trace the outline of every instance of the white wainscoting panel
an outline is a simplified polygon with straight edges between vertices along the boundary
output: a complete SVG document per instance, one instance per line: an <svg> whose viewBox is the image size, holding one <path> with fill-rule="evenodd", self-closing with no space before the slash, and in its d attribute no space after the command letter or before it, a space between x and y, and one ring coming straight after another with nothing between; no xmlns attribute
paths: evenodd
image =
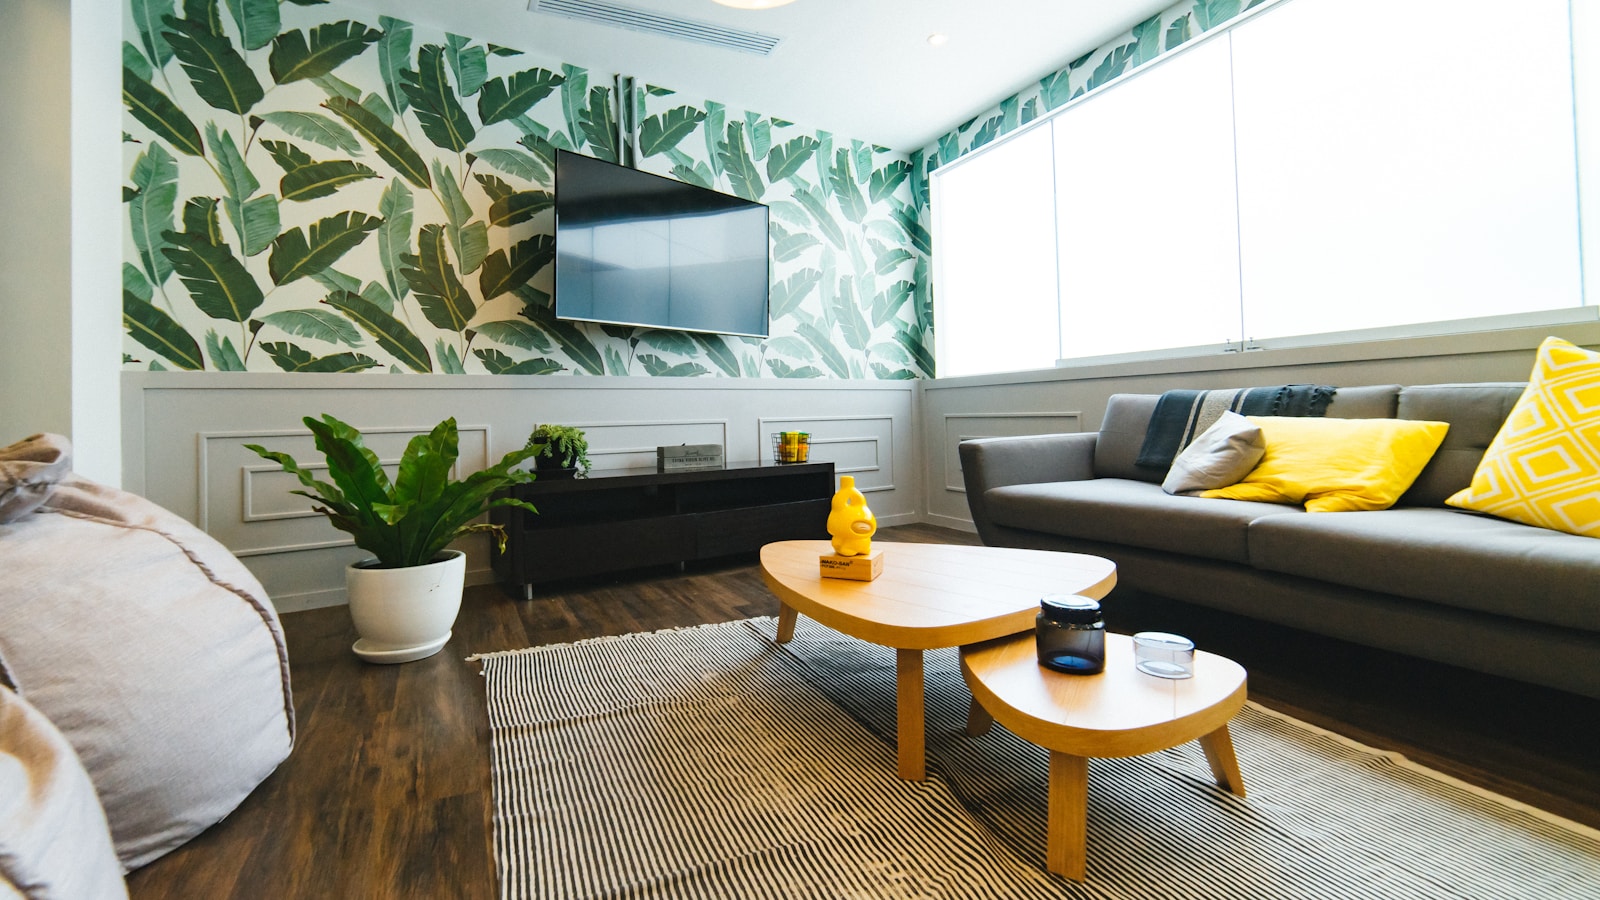
<svg viewBox="0 0 1600 900"><path fill-rule="evenodd" d="M965 493L964 481L959 454L959 443L964 440L989 437L1004 437L1059 433L1076 433L1081 431L1081 414L1077 412L1014 412L1010 413L970 413L948 414L944 416L944 439L941 446L943 462L943 485L946 492Z"/></svg>
<svg viewBox="0 0 1600 900"><path fill-rule="evenodd" d="M344 603L343 569L364 554L293 491L299 482L243 446L250 442L288 453L308 467L323 465L301 417L329 413L357 427L392 473L408 440L449 416L457 418L461 441L457 475L477 470L522 446L535 423L569 424L585 429L594 468L654 467L656 447L671 444L718 444L729 461L772 460L766 433L778 430L810 430L814 459L833 461L841 473L855 474L885 525L921 520L921 462L913 447L916 383L756 379L493 376L349 375L124 372L123 377L123 486L193 521L235 553L261 581L281 613ZM468 552L468 584L491 582L488 537L474 535L460 545Z"/></svg>
<svg viewBox="0 0 1600 900"><path fill-rule="evenodd" d="M658 420L652 421L596 423L567 423L583 429L590 444L589 456L593 469L612 469L656 466L656 449L661 446L685 444L716 444L724 450L724 460L728 459L728 422L724 419L699 421Z"/></svg>
<svg viewBox="0 0 1600 900"><path fill-rule="evenodd" d="M288 453L304 468L327 481L327 469L308 429L286 432L202 432L199 436L199 495L197 525L225 544L236 556L247 557L337 546L353 546L351 537L331 527L323 516L312 509L313 501L291 493L301 488L298 479L243 446L256 443L268 449ZM364 431L365 444L377 454L390 478L395 477L405 444L413 437L430 432L434 423L380 428ZM460 456L452 470L455 478L488 465L488 430L487 426L458 426ZM323 536L308 542L305 537L313 530Z"/></svg>
<svg viewBox="0 0 1600 900"><path fill-rule="evenodd" d="M759 433L768 451L765 462L771 462L771 435L781 431L800 431L809 433L809 461L835 463L835 475L852 475L862 493L895 491L894 436L894 417L866 415L795 418L764 417L758 422Z"/></svg>

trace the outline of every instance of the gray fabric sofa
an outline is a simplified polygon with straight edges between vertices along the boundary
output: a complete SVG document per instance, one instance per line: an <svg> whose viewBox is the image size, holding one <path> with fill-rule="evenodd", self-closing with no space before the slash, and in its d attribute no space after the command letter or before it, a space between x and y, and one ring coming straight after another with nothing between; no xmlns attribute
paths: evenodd
<svg viewBox="0 0 1600 900"><path fill-rule="evenodd" d="M1442 446L1398 504L1382 511L1311 513L1286 505L1168 495L1159 486L1165 473L1134 465L1158 396L1123 394L1111 396L1100 432L967 440L959 446L968 503L980 537L989 545L1089 553L1116 561L1120 586L1432 660L1600 699L1600 540L1533 527L1446 507L1443 500L1469 483L1483 453L1522 392L1522 383L1341 387L1326 411L1329 417L1434 420L1452 424Z"/></svg>

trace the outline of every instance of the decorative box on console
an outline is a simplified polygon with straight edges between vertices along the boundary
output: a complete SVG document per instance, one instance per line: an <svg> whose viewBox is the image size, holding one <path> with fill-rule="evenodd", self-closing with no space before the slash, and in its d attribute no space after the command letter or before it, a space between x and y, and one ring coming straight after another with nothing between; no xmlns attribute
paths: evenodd
<svg viewBox="0 0 1600 900"><path fill-rule="evenodd" d="M657 468L661 473L694 469L722 468L724 464L723 450L720 444L703 444L693 445L683 444L671 446L658 446L657 451Z"/></svg>

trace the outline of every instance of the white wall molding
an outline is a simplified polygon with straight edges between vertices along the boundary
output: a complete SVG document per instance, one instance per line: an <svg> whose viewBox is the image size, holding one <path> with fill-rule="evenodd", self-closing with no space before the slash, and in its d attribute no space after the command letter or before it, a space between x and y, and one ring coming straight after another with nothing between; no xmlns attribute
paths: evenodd
<svg viewBox="0 0 1600 900"><path fill-rule="evenodd" d="M290 492L298 481L241 446L248 441L289 453L308 466L322 464L302 417L329 413L359 428L382 461L398 462L406 441L449 415L464 423L458 472L474 471L523 446L535 423L573 424L585 430L595 468L654 467L656 446L681 443L718 443L729 460L772 460L764 435L781 423L813 432L813 458L834 461L840 473L856 473L882 524L921 521L920 459L907 435L915 434L915 381L849 382L622 377L216 374L123 372L122 424L126 482L131 489L201 526L247 563L282 612L343 602L343 568L364 553ZM487 538L468 538L468 583L492 582Z"/></svg>
<svg viewBox="0 0 1600 900"><path fill-rule="evenodd" d="M758 422L758 438L768 450L767 460L771 458L770 436L779 431L809 431L810 457L811 461L832 461L835 465L835 474L855 476L857 489L865 493L894 491L894 422L892 417L834 415L799 417L763 417ZM859 426L858 433L846 431L847 426Z"/></svg>
<svg viewBox="0 0 1600 900"><path fill-rule="evenodd" d="M225 444L242 450L244 443L254 443L291 454L307 471L326 471L328 467L315 450L313 433L305 428L264 431L202 432L198 434L197 481L198 501L196 525L212 534L213 510L210 476L220 450L216 445ZM268 513L254 512L258 496L267 496L266 492L256 493L255 484L258 479L286 480L291 489L298 489L298 482L275 464L263 460L249 450L239 454L249 461L237 465L240 476L238 520L242 524L300 518L320 519L321 515L310 508L309 501L297 498L283 490L272 491L274 498L301 508ZM364 436L396 436L408 442L413 436L429 434L435 423L362 429ZM458 426L458 447L468 435L476 435L479 440L476 459L488 459L489 427L481 426ZM402 456L396 452L380 456L380 464L393 476ZM451 468L452 477L462 477L460 458ZM295 446L289 448L287 439L294 439ZM244 555L245 551L235 550L236 555Z"/></svg>
<svg viewBox="0 0 1600 900"><path fill-rule="evenodd" d="M1081 414L1076 411L1057 411L1053 412L978 412L948 413L944 415L944 437L940 445L944 462L942 482L945 492L965 494L964 480L958 449L961 441L972 439L1046 433L1081 432Z"/></svg>
<svg viewBox="0 0 1600 900"><path fill-rule="evenodd" d="M655 465L657 447L690 443L699 444L714 443L723 448L724 459L729 459L729 422L725 419L688 419L682 420L651 419L632 421L563 423L583 429L590 444L588 455L593 469L648 467Z"/></svg>
<svg viewBox="0 0 1600 900"><path fill-rule="evenodd" d="M471 423L463 467L476 467L522 445L534 422L577 423L591 433L591 456L608 464L653 459L654 447L664 442L721 442L729 459L771 460L771 431L810 430L814 457L832 460L841 474L855 474L883 526L924 522L970 531L956 448L968 436L1097 430L1109 395L1120 392L1158 393L1169 388L1220 388L1298 382L1356 385L1525 380L1544 328L1459 337L1449 353L1432 338L1384 343L1379 347L1252 353L1246 359L1168 361L1166 368L1129 364L919 382L794 382L775 380L465 376L324 376L243 374L123 373L122 418L129 488L197 523L203 521L258 574L282 611L343 602L343 567L361 553L314 515L276 516L287 508L244 503L245 490L262 497L271 467L238 445L246 439L314 458L300 417L326 411L395 443L376 450L383 459L397 458L405 437L449 415ZM1547 329L1584 346L1600 347L1600 324L1583 323ZM469 582L489 583L487 540L469 544ZM221 509L238 520L228 532ZM285 444L305 440L306 453Z"/></svg>

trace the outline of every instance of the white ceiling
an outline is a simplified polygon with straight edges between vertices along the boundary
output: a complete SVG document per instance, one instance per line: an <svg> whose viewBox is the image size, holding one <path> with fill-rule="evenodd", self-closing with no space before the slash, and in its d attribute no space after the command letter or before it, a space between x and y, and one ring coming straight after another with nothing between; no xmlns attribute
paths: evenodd
<svg viewBox="0 0 1600 900"><path fill-rule="evenodd" d="M355 0L359 4L411 22L490 41L589 69L592 76L626 75L680 92L688 102L707 99L902 151L924 147L949 130L1172 4L1173 0L797 0L784 7L758 11L732 9L707 0L612 0L653 12L774 35L782 42L766 57L528 11L529 0ZM938 31L950 37L942 48L928 45L927 36Z"/></svg>

